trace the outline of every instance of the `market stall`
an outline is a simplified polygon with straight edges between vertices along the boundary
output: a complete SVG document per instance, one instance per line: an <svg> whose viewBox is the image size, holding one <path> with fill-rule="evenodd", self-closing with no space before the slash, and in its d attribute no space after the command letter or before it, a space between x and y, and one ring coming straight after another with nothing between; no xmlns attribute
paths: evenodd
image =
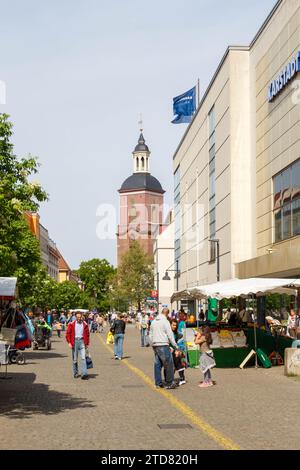
<svg viewBox="0 0 300 470"><path fill-rule="evenodd" d="M220 300L225 299L230 299L239 297L256 299L257 297L275 293L293 295L297 296L297 290L300 286L300 279L280 279L258 278L252 278L250 279L232 279L227 281L196 287L175 293L172 297L172 302L192 297L199 300L213 298ZM257 332L257 326L255 322L252 328L247 329L247 339L244 331L242 328L234 330L226 326L215 327L212 331L214 341L212 346L216 359L217 367L237 367L247 356L251 348L257 353L259 345L264 348L263 336L267 336L265 333ZM282 339L281 343L281 350L284 351L285 347L289 347L290 341ZM271 336L272 343L269 347L274 348L274 340ZM257 354L255 357L257 367Z"/></svg>
<svg viewBox="0 0 300 470"><path fill-rule="evenodd" d="M0 377L2 379L8 379L12 378L7 374L7 367L9 360L9 352L11 347L14 347L15 342L16 330L12 328L11 321L11 312L13 312L14 308L10 303L16 298L16 292L17 278L0 277L0 366L5 366L5 375Z"/></svg>

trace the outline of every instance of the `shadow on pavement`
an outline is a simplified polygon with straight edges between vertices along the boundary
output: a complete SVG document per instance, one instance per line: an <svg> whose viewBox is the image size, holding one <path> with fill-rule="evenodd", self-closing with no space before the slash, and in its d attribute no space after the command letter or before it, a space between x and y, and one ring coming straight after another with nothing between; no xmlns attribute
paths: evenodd
<svg viewBox="0 0 300 470"><path fill-rule="evenodd" d="M33 359L37 360L42 359L49 359L62 358L69 357L66 355L53 352L51 352L42 349L35 352L29 352L25 351L24 354L26 361L29 360Z"/></svg>
<svg viewBox="0 0 300 470"><path fill-rule="evenodd" d="M13 419L28 419L35 415L55 415L67 410L82 408L92 408L96 406L90 401L85 399L77 398L70 394L58 392L54 390L50 390L48 385L40 383L35 383L36 374L30 373L9 373L13 380L1 381L0 386L0 415Z"/></svg>

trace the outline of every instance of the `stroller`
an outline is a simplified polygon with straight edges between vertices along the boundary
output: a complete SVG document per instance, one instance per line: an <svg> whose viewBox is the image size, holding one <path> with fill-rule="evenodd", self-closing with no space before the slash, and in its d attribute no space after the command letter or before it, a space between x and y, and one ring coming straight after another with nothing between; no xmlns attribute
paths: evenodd
<svg viewBox="0 0 300 470"><path fill-rule="evenodd" d="M48 350L52 349L51 348L51 338L50 340L51 335L51 331L48 329L37 326L34 333L33 344L33 350L38 350L39 348L40 347L45 348Z"/></svg>
<svg viewBox="0 0 300 470"><path fill-rule="evenodd" d="M25 363L25 357L23 353L19 350L15 348L9 348L8 353L8 360L9 364L13 364L24 365Z"/></svg>

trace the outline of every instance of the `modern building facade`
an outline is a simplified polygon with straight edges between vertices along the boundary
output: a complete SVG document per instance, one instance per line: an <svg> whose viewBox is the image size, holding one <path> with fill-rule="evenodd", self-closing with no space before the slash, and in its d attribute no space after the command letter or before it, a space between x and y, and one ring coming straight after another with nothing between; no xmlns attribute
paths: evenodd
<svg viewBox="0 0 300 470"><path fill-rule="evenodd" d="M55 243L49 236L48 230L40 223L40 217L38 213L26 212L25 216L28 222L30 229L37 239L39 241L41 253L41 259L50 277L57 281L59 280L59 255Z"/></svg>
<svg viewBox="0 0 300 470"><path fill-rule="evenodd" d="M179 290L217 281L217 246L220 251L220 279L225 280L234 277L291 277L300 276L300 53L300 0L279 0L250 45L229 47L200 103L192 122L185 133L174 155L175 260L179 260L180 270Z"/></svg>
<svg viewBox="0 0 300 470"><path fill-rule="evenodd" d="M128 250L132 240L138 240L148 255L153 256L153 249L154 235L157 228L162 226L163 216L164 191L160 183L150 172L150 151L145 142L142 130L138 141L138 143L133 152L133 174L128 178L124 182L119 190L120 198L120 222L117 233L117 254L118 264L120 264L122 256Z"/></svg>

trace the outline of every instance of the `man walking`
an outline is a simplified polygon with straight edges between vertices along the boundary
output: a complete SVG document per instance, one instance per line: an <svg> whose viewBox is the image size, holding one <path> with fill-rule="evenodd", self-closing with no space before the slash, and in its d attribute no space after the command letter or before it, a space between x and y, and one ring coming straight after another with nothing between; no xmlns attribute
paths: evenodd
<svg viewBox="0 0 300 470"><path fill-rule="evenodd" d="M69 323L66 335L66 339L69 346L72 350L73 372L74 378L80 377L78 370L78 353L80 354L81 362L81 376L82 380L87 380L88 378L86 362L86 348L88 347L90 338L89 328L87 324L82 317L82 313L78 312L76 315L76 320Z"/></svg>
<svg viewBox="0 0 300 470"><path fill-rule="evenodd" d="M150 328L150 339L154 352L155 359L154 368L155 384L157 388L164 388L161 375L162 366L164 368L166 379L166 389L175 389L177 386L174 380L174 367L172 355L170 349L170 344L174 350L178 350L178 348L169 321L168 322L169 309L165 308L162 311L153 321Z"/></svg>
<svg viewBox="0 0 300 470"><path fill-rule="evenodd" d="M114 351L115 359L118 360L122 360L123 354L123 346L125 334L126 326L126 324L124 320L124 315L119 313L118 312L117 317L117 318L113 323L111 329L112 334L113 332L114 338Z"/></svg>

